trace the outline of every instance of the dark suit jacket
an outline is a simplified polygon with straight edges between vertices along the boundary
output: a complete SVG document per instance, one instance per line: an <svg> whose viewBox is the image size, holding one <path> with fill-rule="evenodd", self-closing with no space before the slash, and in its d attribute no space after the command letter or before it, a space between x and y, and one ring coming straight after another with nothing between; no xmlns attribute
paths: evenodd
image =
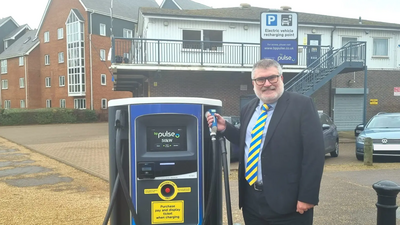
<svg viewBox="0 0 400 225"><path fill-rule="evenodd" d="M317 112L311 98L294 93L285 91L279 99L270 122L265 139L261 156L263 183L263 192L265 199L272 209L280 214L292 213L296 211L297 201L301 201L307 203L317 205L319 200L320 181L321 181L325 157L323 136L322 129ZM259 102L259 98L255 98L242 108L240 115L240 121L241 125L239 129L228 123L226 129L223 134L230 141L239 146L240 151L239 156L239 207L243 207L244 197L244 185L249 185L244 177L245 170L244 153L246 130L249 122Z"/></svg>

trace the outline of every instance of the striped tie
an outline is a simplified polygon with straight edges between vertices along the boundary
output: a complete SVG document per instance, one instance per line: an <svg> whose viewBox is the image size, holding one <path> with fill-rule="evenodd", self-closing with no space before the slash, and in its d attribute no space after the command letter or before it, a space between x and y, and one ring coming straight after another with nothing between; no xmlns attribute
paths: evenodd
<svg viewBox="0 0 400 225"><path fill-rule="evenodd" d="M259 117L251 133L252 139L250 145L247 162L246 167L246 171L245 175L247 182L248 180L249 185L253 185L257 180L257 173L258 167L259 153L261 148L262 136L267 116L267 112L271 107L271 106L267 104L263 104L262 109L261 115Z"/></svg>

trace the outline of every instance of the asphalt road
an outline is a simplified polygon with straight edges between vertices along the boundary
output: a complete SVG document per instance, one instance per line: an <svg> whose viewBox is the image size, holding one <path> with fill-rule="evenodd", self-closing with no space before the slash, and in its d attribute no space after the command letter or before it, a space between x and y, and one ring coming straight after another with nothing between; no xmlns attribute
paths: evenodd
<svg viewBox="0 0 400 225"><path fill-rule="evenodd" d="M339 157L333 158L327 155L322 182L320 196L320 203L315 209L315 225L376 225L377 210L375 205L377 201L377 195L371 185L382 180L390 180L400 185L400 162L389 162L382 160L374 162L374 166L364 166L362 162L356 160L354 152L354 143L341 143ZM35 160L39 166L44 168L48 167L54 170L63 167L70 167L80 169L71 176L68 169L60 170L58 177L73 177L76 181L80 177L85 177L90 173L94 180L108 180L108 128L106 123L95 124L78 124L4 127L0 127L0 136L31 149L31 154L25 154L24 161L30 161L29 157L39 153L64 163L48 165L45 160ZM40 207L25 207L20 204L13 206L12 204L20 202L21 196L1 194L0 208L4 210L8 208L17 209L23 215L31 215ZM243 224L241 213L238 209L237 192L237 177L235 169L235 163L232 163L230 181L232 208L234 222ZM95 187L90 187L90 193L80 189L79 195L89 196L98 190L103 190L101 199L108 198L109 193L103 191L108 189L108 183L104 182L103 184ZM18 177L11 176L0 179L0 184L17 193L29 187L15 187L7 183L8 179L21 178L19 174ZM46 223L42 221L28 224L87 224L87 220L76 219L70 223L66 222L60 223L53 221ZM35 199L46 198L53 189L49 188L47 194L41 192L42 188L35 189L30 187L30 190L35 192ZM73 214L78 219L81 213L84 219L85 209L69 213L65 212L66 216ZM0 163L7 164L9 152L4 148L3 158L0 157ZM73 205L74 200L70 198L70 193L66 192L62 197L63 201L69 202ZM99 220L105 215L104 204L96 215ZM18 167L18 165L9 165L0 168L0 172L10 168ZM400 210L397 210L397 223L400 224ZM64 192L56 189L57 194L63 194ZM400 205L400 197L397 197L397 205ZM21 223L6 223L10 224L23 224ZM85 186L84 181L80 186Z"/></svg>

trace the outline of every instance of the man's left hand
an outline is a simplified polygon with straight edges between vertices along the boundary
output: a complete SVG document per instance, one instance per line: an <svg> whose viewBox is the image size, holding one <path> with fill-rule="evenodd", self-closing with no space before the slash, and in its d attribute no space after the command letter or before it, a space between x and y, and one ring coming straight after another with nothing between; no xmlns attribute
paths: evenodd
<svg viewBox="0 0 400 225"><path fill-rule="evenodd" d="M297 207L296 212L300 213L301 214L302 214L308 210L309 209L313 208L314 206L313 204L303 203L305 202L298 201L297 203Z"/></svg>

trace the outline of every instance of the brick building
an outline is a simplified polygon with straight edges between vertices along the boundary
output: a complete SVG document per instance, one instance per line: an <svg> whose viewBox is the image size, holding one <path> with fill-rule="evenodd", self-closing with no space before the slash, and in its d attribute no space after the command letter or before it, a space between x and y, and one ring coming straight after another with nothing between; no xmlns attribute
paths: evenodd
<svg viewBox="0 0 400 225"><path fill-rule="evenodd" d="M26 36L21 37L0 55L2 72L1 77L2 83L7 85L7 89L1 88L1 102L6 104L2 108L48 108L53 107L87 109L93 109L100 112L106 112L108 100L117 98L132 97L132 91L118 92L113 91L112 73L109 69L111 62L107 60L111 46L111 35L122 37L132 37L137 21L138 7L159 7L155 0L144 0L139 2L126 0L122 0L111 3L105 0L49 0L37 30L27 32ZM35 46L31 49L22 44L29 38L28 43ZM25 85L20 85L23 79ZM26 63L21 65L22 60Z"/></svg>

